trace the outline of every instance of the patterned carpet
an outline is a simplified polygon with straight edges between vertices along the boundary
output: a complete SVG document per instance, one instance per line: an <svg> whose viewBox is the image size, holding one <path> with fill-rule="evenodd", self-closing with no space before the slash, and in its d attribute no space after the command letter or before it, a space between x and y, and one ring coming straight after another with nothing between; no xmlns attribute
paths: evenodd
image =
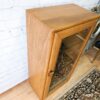
<svg viewBox="0 0 100 100"><path fill-rule="evenodd" d="M84 78L71 89L67 92L61 97L57 100L100 100L100 71L96 69L95 69L93 70Z"/></svg>

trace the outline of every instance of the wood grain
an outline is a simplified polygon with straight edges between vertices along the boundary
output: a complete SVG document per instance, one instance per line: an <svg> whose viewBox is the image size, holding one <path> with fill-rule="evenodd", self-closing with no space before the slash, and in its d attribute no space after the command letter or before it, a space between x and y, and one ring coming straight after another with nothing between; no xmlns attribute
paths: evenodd
<svg viewBox="0 0 100 100"><path fill-rule="evenodd" d="M70 78L72 73L73 73L76 66L78 62L84 48L95 26L96 22L100 16L76 5L74 4L69 4L67 5L63 5L50 7L38 8L34 9L30 9L26 11L27 19L27 30L28 36L27 34L28 44L28 53L29 71L29 79L30 83L34 90L37 94L39 96L40 100L44 100L48 95L50 83L52 78L52 75L50 75L50 71L54 70L55 68L55 64L56 64L60 46L61 46L61 43L64 38L67 37L71 36L85 29L91 29L89 33L87 33L87 35L86 39L83 40L83 44L80 50L75 62L73 66L73 70L71 72L69 76L69 80ZM53 91L56 92L56 91L57 90Z"/></svg>
<svg viewBox="0 0 100 100"><path fill-rule="evenodd" d="M48 26L55 30L55 31L59 31L64 29L69 28L76 25L81 24L94 19L98 19L96 18L100 17L96 14L81 7L77 5L73 4L66 4L64 5L56 6L48 7L40 8L32 9L28 10L31 11L33 14L35 16L44 23Z"/></svg>
<svg viewBox="0 0 100 100"><path fill-rule="evenodd" d="M38 95L39 95L40 99L42 98L43 94L46 77L47 69L48 64L51 50L53 39L53 34L50 33L52 33L50 29L44 24L39 21L33 16L32 17L30 12L29 14L31 15L28 17L27 18L27 31L29 34L27 35L28 39L28 52L29 58L28 56L29 60L29 76L30 76L29 78L30 82L32 85L32 86Z"/></svg>

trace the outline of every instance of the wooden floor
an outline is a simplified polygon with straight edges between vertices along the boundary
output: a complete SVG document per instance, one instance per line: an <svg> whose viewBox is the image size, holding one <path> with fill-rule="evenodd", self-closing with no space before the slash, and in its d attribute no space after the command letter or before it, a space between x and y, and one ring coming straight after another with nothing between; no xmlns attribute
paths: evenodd
<svg viewBox="0 0 100 100"><path fill-rule="evenodd" d="M91 56L87 55L85 55L81 57L80 62L79 62L77 67L71 78L63 87L56 91L58 92L54 93L55 97L57 96L63 94L59 92L62 90L64 90L64 93L66 89L66 92L68 88L69 89L79 80L89 71L95 66L96 68L100 69L100 57L97 59L96 60L94 63L90 63L90 60ZM28 81L26 81L24 82L19 85L18 85L5 93L0 95L0 100L39 100L35 93L33 91ZM54 99L54 95L52 98L52 95L48 97L47 100L55 100L57 99Z"/></svg>

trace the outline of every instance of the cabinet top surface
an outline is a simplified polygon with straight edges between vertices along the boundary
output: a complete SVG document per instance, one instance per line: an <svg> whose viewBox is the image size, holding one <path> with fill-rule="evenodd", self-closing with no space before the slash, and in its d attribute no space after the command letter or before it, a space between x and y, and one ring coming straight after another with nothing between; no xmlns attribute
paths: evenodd
<svg viewBox="0 0 100 100"><path fill-rule="evenodd" d="M67 5L54 6L50 7L38 8L26 10L29 12L38 19L44 23L48 26L56 31L71 27L77 25L91 20L96 19L100 17L100 15L97 14L83 8L74 4L65 4Z"/></svg>

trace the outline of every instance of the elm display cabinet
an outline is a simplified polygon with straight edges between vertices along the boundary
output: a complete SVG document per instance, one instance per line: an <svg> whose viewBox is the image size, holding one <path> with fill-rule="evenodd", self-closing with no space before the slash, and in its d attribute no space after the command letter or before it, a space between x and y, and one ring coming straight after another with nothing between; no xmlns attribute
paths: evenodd
<svg viewBox="0 0 100 100"><path fill-rule="evenodd" d="M40 8L30 9L26 11L27 19L27 30L28 36L27 34L28 40L28 52L29 72L29 79L30 83L34 90L37 94L39 96L40 100L44 100L47 96L54 92L56 92L57 89L62 87L70 78L76 66L88 40L91 34L95 27L95 25L97 21L100 16L81 7L74 4L69 4L67 5L63 5L48 7Z"/></svg>

